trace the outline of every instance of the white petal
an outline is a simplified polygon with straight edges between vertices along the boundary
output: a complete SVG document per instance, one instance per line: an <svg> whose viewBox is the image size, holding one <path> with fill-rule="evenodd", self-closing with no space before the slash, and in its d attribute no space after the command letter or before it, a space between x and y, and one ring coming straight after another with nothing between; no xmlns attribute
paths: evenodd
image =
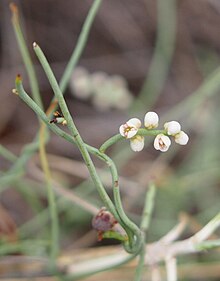
<svg viewBox="0 0 220 281"><path fill-rule="evenodd" d="M140 120L136 118L133 118L129 120L124 124L119 127L119 131L122 136L126 138L130 138L134 137L137 133L138 132L138 128L141 126L141 122Z"/></svg>
<svg viewBox="0 0 220 281"><path fill-rule="evenodd" d="M189 139L188 135L184 132L182 131L176 135L175 138L175 142L181 145L186 145L188 143Z"/></svg>
<svg viewBox="0 0 220 281"><path fill-rule="evenodd" d="M137 118L132 118L130 119L126 122L129 127L133 127L137 129L139 129L141 126L141 121Z"/></svg>
<svg viewBox="0 0 220 281"><path fill-rule="evenodd" d="M133 151L138 152L142 150L143 150L144 146L144 137L142 136L136 135L138 136L136 136L130 140L130 144L131 148Z"/></svg>
<svg viewBox="0 0 220 281"><path fill-rule="evenodd" d="M171 141L168 136L166 136L162 134L158 134L155 139L154 142L154 148L157 150L161 150L159 151L166 152L168 150L170 145L171 145Z"/></svg>
<svg viewBox="0 0 220 281"><path fill-rule="evenodd" d="M139 129L133 128L131 129L127 132L127 136L125 136L129 139L133 137L137 134L138 130Z"/></svg>
<svg viewBox="0 0 220 281"><path fill-rule="evenodd" d="M173 136L177 134L181 131L181 125L176 121L171 121L164 124L165 131L166 130L168 134L168 135L172 135Z"/></svg>
<svg viewBox="0 0 220 281"><path fill-rule="evenodd" d="M151 129L155 128L157 127L159 122L159 118L157 114L158 113L153 112L150 112L146 113L146 114L144 118L144 123L146 128Z"/></svg>
<svg viewBox="0 0 220 281"><path fill-rule="evenodd" d="M127 137L125 135L125 124L122 124L119 128L119 132L123 137Z"/></svg>

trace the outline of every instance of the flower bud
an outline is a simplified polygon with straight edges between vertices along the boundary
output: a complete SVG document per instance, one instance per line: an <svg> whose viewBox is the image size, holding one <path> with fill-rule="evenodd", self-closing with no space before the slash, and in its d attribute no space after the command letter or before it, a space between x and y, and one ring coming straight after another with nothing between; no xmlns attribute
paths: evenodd
<svg viewBox="0 0 220 281"><path fill-rule="evenodd" d="M179 133L175 135L175 142L181 145L186 145L188 142L189 138L187 134L185 132L181 131Z"/></svg>
<svg viewBox="0 0 220 281"><path fill-rule="evenodd" d="M170 135L174 136L180 132L181 131L181 127L179 123L176 121L171 121L164 124L165 131L166 130L168 135Z"/></svg>
<svg viewBox="0 0 220 281"><path fill-rule="evenodd" d="M146 113L146 114L144 118L144 123L146 128L148 129L152 129L158 127L159 119L158 115L156 114L158 113L153 112L150 112Z"/></svg>
<svg viewBox="0 0 220 281"><path fill-rule="evenodd" d="M129 120L124 124L120 126L119 131L122 136L128 139L133 137L137 134L138 130L141 126L141 121L137 118L133 118Z"/></svg>
<svg viewBox="0 0 220 281"><path fill-rule="evenodd" d="M134 136L136 137L131 138L130 143L131 149L136 152L138 152L142 150L143 150L144 146L144 137L139 135Z"/></svg>
<svg viewBox="0 0 220 281"><path fill-rule="evenodd" d="M168 150L170 145L171 145L171 141L169 137L164 135L165 134L158 134L155 139L154 142L154 148L157 150L161 150L159 151L166 152Z"/></svg>

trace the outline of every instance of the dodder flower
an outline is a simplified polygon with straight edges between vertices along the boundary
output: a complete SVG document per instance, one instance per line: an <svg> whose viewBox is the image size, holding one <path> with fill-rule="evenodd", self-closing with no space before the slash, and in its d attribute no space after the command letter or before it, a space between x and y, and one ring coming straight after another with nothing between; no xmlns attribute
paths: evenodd
<svg viewBox="0 0 220 281"><path fill-rule="evenodd" d="M131 138L130 143L131 149L136 152L138 152L142 150L143 150L144 146L144 137L139 135L134 136L136 137Z"/></svg>
<svg viewBox="0 0 220 281"><path fill-rule="evenodd" d="M126 123L121 125L119 129L120 134L124 137L128 139L132 138L133 137L137 134L138 130L141 126L141 121L137 118L133 118L129 120Z"/></svg>
<svg viewBox="0 0 220 281"><path fill-rule="evenodd" d="M176 121L171 121L164 124L165 131L166 130L168 135L170 135L174 136L179 133L180 133L181 129L181 125Z"/></svg>
<svg viewBox="0 0 220 281"><path fill-rule="evenodd" d="M154 148L157 150L161 150L159 151L166 152L168 150L170 145L171 145L171 141L169 137L164 135L165 134L158 134L155 139L154 142Z"/></svg>
<svg viewBox="0 0 220 281"><path fill-rule="evenodd" d="M148 129L152 129L158 127L159 119L158 115L156 114L158 113L153 112L150 112L146 113L146 114L144 118L144 123L146 128Z"/></svg>

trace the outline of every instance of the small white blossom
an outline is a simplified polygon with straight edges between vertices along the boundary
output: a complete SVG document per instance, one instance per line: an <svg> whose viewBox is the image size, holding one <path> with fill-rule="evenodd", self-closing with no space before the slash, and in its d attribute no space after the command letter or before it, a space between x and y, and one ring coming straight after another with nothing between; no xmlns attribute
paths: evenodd
<svg viewBox="0 0 220 281"><path fill-rule="evenodd" d="M159 119L158 115L156 114L158 113L153 112L150 112L146 113L146 114L144 118L144 123L146 128L148 129L152 129L158 127Z"/></svg>
<svg viewBox="0 0 220 281"><path fill-rule="evenodd" d="M138 152L142 150L143 150L144 146L144 137L139 135L134 136L136 137L131 138L130 143L131 149L136 152Z"/></svg>
<svg viewBox="0 0 220 281"><path fill-rule="evenodd" d="M174 136L180 132L181 130L181 125L176 121L171 121L164 124L165 131L166 130L168 135L170 135Z"/></svg>
<svg viewBox="0 0 220 281"><path fill-rule="evenodd" d="M169 137L164 135L165 134L158 134L155 139L154 142L154 148L157 150L161 150L159 151L166 152L168 150L170 145L171 145L171 141Z"/></svg>
<svg viewBox="0 0 220 281"><path fill-rule="evenodd" d="M179 133L175 135L175 142L181 145L186 145L188 143L189 139L188 135L184 132L182 131L179 132Z"/></svg>
<svg viewBox="0 0 220 281"><path fill-rule="evenodd" d="M131 118L131 119L126 122L126 123L121 125L119 129L120 134L124 137L128 139L129 139L133 137L137 134L138 130L141 126L141 121L137 118Z"/></svg>
<svg viewBox="0 0 220 281"><path fill-rule="evenodd" d="M89 73L85 68L81 67L77 67L74 71L71 78L70 83L70 88L73 93L73 95L83 100L84 100L88 99L91 95L92 94L91 89L91 81Z"/></svg>

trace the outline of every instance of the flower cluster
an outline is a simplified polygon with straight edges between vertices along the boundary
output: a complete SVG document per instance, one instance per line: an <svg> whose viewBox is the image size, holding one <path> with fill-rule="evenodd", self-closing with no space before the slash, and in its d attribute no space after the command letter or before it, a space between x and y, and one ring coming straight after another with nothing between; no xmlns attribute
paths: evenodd
<svg viewBox="0 0 220 281"><path fill-rule="evenodd" d="M174 138L175 142L181 145L187 145L189 138L187 134L181 130L181 125L176 121L171 121L164 124L164 131L158 133L155 138L154 143L154 148L163 152L166 152L169 148L171 144L170 135ZM132 118L125 123L120 126L119 131L121 135L127 139L130 139L130 146L133 151L141 151L144 147L144 137L137 134L139 129L141 128L141 121L137 118ZM151 130L157 128L159 123L159 118L156 112L147 112L144 118L144 124L146 129Z"/></svg>
<svg viewBox="0 0 220 281"><path fill-rule="evenodd" d="M122 76L118 75L109 75L106 73L101 71L90 73L83 67L77 67L74 71L71 78L70 83L70 88L73 95L82 100L91 100L91 102L98 110L103 111L109 110L113 108L120 110L124 110L128 108L131 104L134 98L128 88L127 81Z"/></svg>

